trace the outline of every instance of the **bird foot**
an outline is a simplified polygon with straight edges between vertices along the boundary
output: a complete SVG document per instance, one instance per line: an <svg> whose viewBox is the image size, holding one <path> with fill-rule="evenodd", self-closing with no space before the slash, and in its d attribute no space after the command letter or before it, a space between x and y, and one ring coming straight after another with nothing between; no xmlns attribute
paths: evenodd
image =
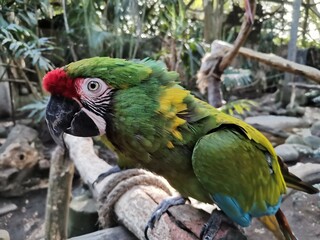
<svg viewBox="0 0 320 240"><path fill-rule="evenodd" d="M238 231L230 232L234 230L238 229L234 223L222 212L220 211L214 210L211 215L208 221L204 226L200 234L200 239L205 240L209 240L220 239L220 236L218 239L217 235L223 235L227 234L229 236L233 236L233 237L229 239L246 239L243 235L239 235ZM221 227L223 225L228 225L228 232L225 232L225 230L222 230L224 232L221 232Z"/></svg>
<svg viewBox="0 0 320 240"><path fill-rule="evenodd" d="M93 186L98 183L100 182L108 176L112 174L117 173L121 171L120 167L117 165L115 166L114 166L107 171L103 173L100 174L97 178L92 184L92 186Z"/></svg>
<svg viewBox="0 0 320 240"><path fill-rule="evenodd" d="M170 207L180 205L186 204L185 203L189 199L181 196L176 196L174 197L169 197L165 199L160 203L152 214L145 228L144 235L145 233L145 238L148 240L148 233L147 233L149 228L152 230L154 227L156 223L161 217Z"/></svg>

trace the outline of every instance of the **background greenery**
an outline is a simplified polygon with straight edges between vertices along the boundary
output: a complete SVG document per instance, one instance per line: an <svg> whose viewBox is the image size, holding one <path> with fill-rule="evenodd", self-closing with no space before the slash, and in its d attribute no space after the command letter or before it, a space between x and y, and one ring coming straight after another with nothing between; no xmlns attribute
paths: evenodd
<svg viewBox="0 0 320 240"><path fill-rule="evenodd" d="M1 4L0 11L0 56L1 66L5 68L7 80L2 73L0 81L10 81L18 92L27 92L32 93L32 99L41 99L43 92L41 88L41 80L45 72L55 67L62 66L72 61L93 56L106 56L131 59L136 58L150 58L164 60L170 70L177 70L180 74L182 84L198 93L195 84L195 77L200 65L202 56L210 50L210 43L217 38L232 43L238 34L244 13L242 1L230 0L210 0L204 1L194 0L59 0L0 0ZM274 1L257 1L257 8L254 26L246 45L253 49L264 52L271 52L286 57L286 53L291 21L292 2L278 0ZM305 0L302 5L298 31L298 46L305 55L305 64L320 68L319 51L314 50L320 47L320 17L319 0ZM281 73L245 59L238 58L234 65L238 68L251 69L242 71L231 69L227 71L223 88L226 92L225 97L234 87L251 84L259 78L259 71L263 70L264 82L257 86L264 91L274 91L278 80L284 77ZM308 57L311 53L317 57Z"/></svg>

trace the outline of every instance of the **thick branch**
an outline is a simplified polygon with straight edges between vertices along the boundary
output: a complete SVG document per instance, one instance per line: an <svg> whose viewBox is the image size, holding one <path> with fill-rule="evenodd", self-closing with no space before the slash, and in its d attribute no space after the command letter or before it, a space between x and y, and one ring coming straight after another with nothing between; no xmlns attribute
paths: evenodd
<svg viewBox="0 0 320 240"><path fill-rule="evenodd" d="M58 147L54 152L51 159L51 163L49 181L49 186L48 190L47 199L45 221L45 240L60 240L67 239L67 226L68 212L71 189L72 181L74 170L73 163L67 158L65 158L65 154L62 148Z"/></svg>
<svg viewBox="0 0 320 240"><path fill-rule="evenodd" d="M303 76L318 83L320 83L320 70L319 70L315 68L289 61L283 58L273 54L269 54L258 52L255 51L247 48L241 47L239 50L239 54L244 56L245 57L261 62L278 69L282 71L284 71ZM229 49L233 48L233 45L222 41L214 41L215 44L219 45L224 48L226 52Z"/></svg>
<svg viewBox="0 0 320 240"><path fill-rule="evenodd" d="M125 192L114 206L115 218L134 234L138 239L144 239L144 228L152 213L160 201L164 198L168 197L167 193L157 187L145 185L136 185ZM202 210L194 208L190 205L183 205L181 206L173 207L169 209L169 214L164 214L156 225L155 229L149 232L150 239L198 239L202 228L210 215ZM73 161L84 182L91 186L97 176L111 168L107 163L96 156L93 149L92 139L88 138L81 138L65 135L65 141L69 149L70 157ZM112 182L114 177L119 178L123 172L109 176L95 186L93 190L95 198L102 194L105 187ZM228 226L220 227L218 236L224 236L228 235L230 237ZM233 234L233 238L239 236L243 236L240 230ZM104 205L104 202L99 203Z"/></svg>
<svg viewBox="0 0 320 240"><path fill-rule="evenodd" d="M221 73L229 66L232 61L236 56L237 55L240 48L244 43L246 40L248 36L251 31L253 24L249 18L247 13L244 18L245 19L242 24L241 27L240 31L236 39L232 48L228 51L226 55L224 55L219 65L218 71ZM253 16L255 15L255 11L256 7L255 1L250 1L250 7L252 11Z"/></svg>
<svg viewBox="0 0 320 240"><path fill-rule="evenodd" d="M223 72L230 64L237 54L241 46L246 40L251 30L252 26L252 21L249 14L245 14L243 23L242 23L240 31L235 41L234 46L226 51L218 46L214 41L211 46L211 53L206 55L202 60L202 64L197 76L198 78L197 82L200 90L202 93L207 87L208 95L208 101L212 106L217 107L222 107L222 96L220 88L221 82L220 76ZM250 8L253 15L255 14L255 9L256 7L255 0L250 0Z"/></svg>

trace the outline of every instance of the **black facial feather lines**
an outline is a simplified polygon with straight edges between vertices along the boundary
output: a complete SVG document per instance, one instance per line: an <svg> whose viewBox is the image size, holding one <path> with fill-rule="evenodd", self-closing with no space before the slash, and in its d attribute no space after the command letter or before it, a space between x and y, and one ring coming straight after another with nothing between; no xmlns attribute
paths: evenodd
<svg viewBox="0 0 320 240"><path fill-rule="evenodd" d="M103 117L107 112L109 108L111 100L112 95L112 91L113 92L111 88L107 88L103 93L98 96L85 96L82 98L83 106L97 115Z"/></svg>

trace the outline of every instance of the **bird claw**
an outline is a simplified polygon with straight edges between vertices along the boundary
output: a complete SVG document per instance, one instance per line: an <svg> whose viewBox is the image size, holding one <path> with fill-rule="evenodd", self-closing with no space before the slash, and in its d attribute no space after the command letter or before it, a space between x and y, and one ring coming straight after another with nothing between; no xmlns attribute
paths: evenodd
<svg viewBox="0 0 320 240"><path fill-rule="evenodd" d="M165 199L160 203L152 214L145 228L144 233L146 239L149 240L148 235L148 229L150 229L152 230L157 222L159 221L161 217L170 207L174 206L181 205L185 204L188 199L184 197L180 196L176 196L174 197L169 197Z"/></svg>
<svg viewBox="0 0 320 240"><path fill-rule="evenodd" d="M234 229L238 228L235 225L223 212L214 210L211 215L208 221L203 227L200 234L200 239L205 240L214 240L217 234L220 230L222 224L225 223L229 226L231 230L230 231L234 228ZM247 239L242 235L238 235L231 239L236 239L240 240Z"/></svg>
<svg viewBox="0 0 320 240"><path fill-rule="evenodd" d="M200 239L205 240L215 239L214 238L220 227L221 223L221 217L219 212L214 211L211 215L208 221L203 227L200 234Z"/></svg>
<svg viewBox="0 0 320 240"><path fill-rule="evenodd" d="M120 167L117 165L115 166L114 166L107 171L103 173L100 174L97 178L92 184L92 187L94 187L94 185L100 182L108 176L112 174L117 173L121 171Z"/></svg>

